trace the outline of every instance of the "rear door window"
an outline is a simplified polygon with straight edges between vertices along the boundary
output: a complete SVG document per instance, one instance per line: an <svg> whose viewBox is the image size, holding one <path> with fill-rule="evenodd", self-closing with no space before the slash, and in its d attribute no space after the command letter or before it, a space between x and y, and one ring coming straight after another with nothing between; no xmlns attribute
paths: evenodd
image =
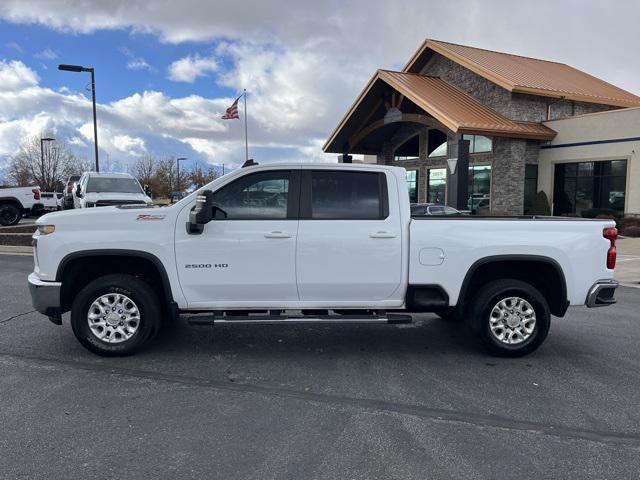
<svg viewBox="0 0 640 480"><path fill-rule="evenodd" d="M310 172L310 189L306 189L306 202L304 202L307 212L303 211L303 217L312 219L341 220L370 220L383 219L388 216L388 202L385 174L376 172L365 172L321 170Z"/></svg>

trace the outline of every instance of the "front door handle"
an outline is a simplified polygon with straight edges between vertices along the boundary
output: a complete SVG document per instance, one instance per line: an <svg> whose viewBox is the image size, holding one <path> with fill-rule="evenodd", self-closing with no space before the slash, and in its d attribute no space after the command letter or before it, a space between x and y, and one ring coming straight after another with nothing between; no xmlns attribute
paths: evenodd
<svg viewBox="0 0 640 480"><path fill-rule="evenodd" d="M264 236L266 238L291 238L291 235L281 231L273 231L271 232L265 233Z"/></svg>
<svg viewBox="0 0 640 480"><path fill-rule="evenodd" d="M373 232L369 234L370 238L396 238L396 234L391 233L384 231L376 231L378 232Z"/></svg>

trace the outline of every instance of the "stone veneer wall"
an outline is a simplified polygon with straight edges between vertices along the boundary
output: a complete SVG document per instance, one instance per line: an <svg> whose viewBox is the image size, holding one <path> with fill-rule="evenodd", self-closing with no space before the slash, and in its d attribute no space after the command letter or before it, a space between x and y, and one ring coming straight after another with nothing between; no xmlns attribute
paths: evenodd
<svg viewBox="0 0 640 480"><path fill-rule="evenodd" d="M609 106L555 99L526 94L512 93L439 54L435 54L425 67L421 73L440 77L506 117L516 120L540 122L547 119L547 108L551 102L551 115L552 119L613 109ZM537 164L540 142L515 138L493 137L493 152L470 155L470 165L492 165L491 202L491 210L513 214L522 214L524 206L524 181L526 164ZM382 150L378 155L378 163L400 166L418 171L418 202L426 202L427 172L429 168L447 168L446 157L432 158L427 157L428 128L418 124L404 124L383 146ZM420 149L419 160L394 162L393 157L394 150L416 134L420 134ZM456 156L458 135L449 134L448 156L452 158Z"/></svg>

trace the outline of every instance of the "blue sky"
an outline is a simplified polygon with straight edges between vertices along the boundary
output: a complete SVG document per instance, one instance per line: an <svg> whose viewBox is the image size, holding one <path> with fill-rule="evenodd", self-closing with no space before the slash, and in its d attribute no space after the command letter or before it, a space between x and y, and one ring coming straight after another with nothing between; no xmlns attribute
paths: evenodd
<svg viewBox="0 0 640 480"><path fill-rule="evenodd" d="M96 67L100 153L103 160L109 157L112 169L125 168L142 155L187 156L191 161L236 167L245 159L242 121L221 121L220 116L243 87L249 91L249 126L250 156L263 163L278 160L335 161L335 155L324 155L320 147L377 68L400 68L426 37L567 63L635 93L640 93L640 69L628 50L638 43L636 35L640 6L636 0L620 0L613 9L603 2L575 0L540 0L534 4L501 0L398 0L391 2L380 0L298 0L212 2L208 0L159 1L155 0L3 0L0 4L0 174L26 138L49 134L65 141L76 154L91 160L93 142L89 94L84 89L89 80L88 75L57 71L58 63L82 64Z"/></svg>
<svg viewBox="0 0 640 480"><path fill-rule="evenodd" d="M17 25L0 21L0 58L18 59L31 66L41 77L40 85L57 90L62 87L82 91L88 76L58 71L57 64L64 63L94 66L96 70L99 101L110 102L144 90L161 90L173 97L195 94L206 96L232 96L237 92L233 89L218 85L211 76L200 76L192 83L170 81L166 74L167 66L183 57L196 54L206 57L212 53L219 42L187 42L179 44L160 43L156 35L148 33L134 33L126 29L97 31L89 35L64 33L32 25ZM127 68L128 64L142 59L149 64L148 68ZM221 55L218 59L225 67L225 58Z"/></svg>

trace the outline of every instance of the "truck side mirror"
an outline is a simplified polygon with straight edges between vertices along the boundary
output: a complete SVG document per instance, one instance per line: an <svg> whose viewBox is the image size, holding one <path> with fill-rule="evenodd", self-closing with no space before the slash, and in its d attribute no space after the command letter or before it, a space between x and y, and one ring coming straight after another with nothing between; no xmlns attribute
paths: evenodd
<svg viewBox="0 0 640 480"><path fill-rule="evenodd" d="M213 218L214 213L213 206L213 192L210 190L206 190L197 195L196 204L189 214L189 221L187 224L187 232L191 234L198 234L202 233L205 224L209 223Z"/></svg>
<svg viewBox="0 0 640 480"><path fill-rule="evenodd" d="M82 196L82 194L80 186L79 185L76 187L76 191L75 193L76 197L81 198Z"/></svg>

